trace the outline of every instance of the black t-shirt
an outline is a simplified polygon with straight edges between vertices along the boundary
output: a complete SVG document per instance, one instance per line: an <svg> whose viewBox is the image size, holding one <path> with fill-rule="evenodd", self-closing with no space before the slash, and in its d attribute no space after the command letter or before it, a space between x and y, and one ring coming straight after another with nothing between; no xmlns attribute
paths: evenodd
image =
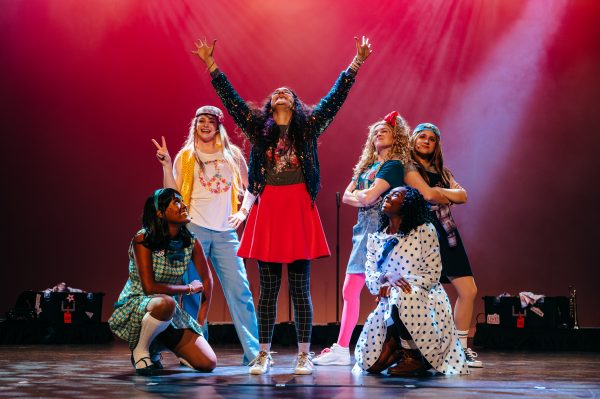
<svg viewBox="0 0 600 399"><path fill-rule="evenodd" d="M384 179L390 186L388 190L381 194L381 198L385 197L389 192L393 188L405 185L404 178L404 168L401 161L397 160L387 160L376 174L376 178Z"/></svg>
<svg viewBox="0 0 600 399"><path fill-rule="evenodd" d="M304 176L302 172L300 161L296 155L295 150L291 144L287 132L290 125L279 125L280 133L280 137L275 147L267 149L267 155L268 161L266 171L266 184L271 185L288 185L302 183L304 182Z"/></svg>

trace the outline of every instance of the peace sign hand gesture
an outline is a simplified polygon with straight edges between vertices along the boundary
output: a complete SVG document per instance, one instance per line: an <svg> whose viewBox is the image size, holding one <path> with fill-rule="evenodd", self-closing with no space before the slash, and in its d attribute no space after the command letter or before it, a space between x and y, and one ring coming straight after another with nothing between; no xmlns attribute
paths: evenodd
<svg viewBox="0 0 600 399"><path fill-rule="evenodd" d="M166 141L164 137L165 136L161 136L162 141L162 145L161 145L154 139L151 140L157 149L156 156L159 162L164 166L171 166L171 159L166 145Z"/></svg>

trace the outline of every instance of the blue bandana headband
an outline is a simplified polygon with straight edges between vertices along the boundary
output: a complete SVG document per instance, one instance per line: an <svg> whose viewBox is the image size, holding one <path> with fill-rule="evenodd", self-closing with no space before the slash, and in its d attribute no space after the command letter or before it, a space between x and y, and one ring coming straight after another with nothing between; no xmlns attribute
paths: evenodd
<svg viewBox="0 0 600 399"><path fill-rule="evenodd" d="M156 189L153 195L153 200L156 211L160 210L159 209L159 203L158 201L160 196L164 190L164 188Z"/></svg>
<svg viewBox="0 0 600 399"><path fill-rule="evenodd" d="M431 131L435 134L441 139L441 135L440 131L438 127L430 123L422 123L418 125L417 125L413 131L413 135L414 135L422 131L427 130Z"/></svg>

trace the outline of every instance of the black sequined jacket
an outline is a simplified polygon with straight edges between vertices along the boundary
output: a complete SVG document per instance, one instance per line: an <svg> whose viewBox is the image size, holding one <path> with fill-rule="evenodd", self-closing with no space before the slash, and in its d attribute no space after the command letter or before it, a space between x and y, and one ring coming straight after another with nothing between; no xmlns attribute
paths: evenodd
<svg viewBox="0 0 600 399"><path fill-rule="evenodd" d="M317 140L331 122L345 100L355 80L355 72L350 69L342 72L327 95L323 97L308 117L308 126L305 130L302 148L296 149L297 155L300 160L307 190L314 203L320 187L320 170L317 149ZM212 83L227 110L238 126L248 138L252 145L249 162L249 189L255 196L263 192L266 182L267 157L266 152L268 147L261 133L264 128L265 123L261 124L258 117L237 93L223 73L218 70L212 73L213 78ZM270 121L271 129L278 129L278 126Z"/></svg>

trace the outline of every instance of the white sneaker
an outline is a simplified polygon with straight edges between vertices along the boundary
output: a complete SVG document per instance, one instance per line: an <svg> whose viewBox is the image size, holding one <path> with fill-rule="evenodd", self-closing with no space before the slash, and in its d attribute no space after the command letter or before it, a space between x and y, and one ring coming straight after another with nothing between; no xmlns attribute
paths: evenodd
<svg viewBox="0 0 600 399"><path fill-rule="evenodd" d="M258 355L248 364L249 368L249 373L253 375L261 375L267 373L272 365L273 361L271 356L271 352L260 351Z"/></svg>
<svg viewBox="0 0 600 399"><path fill-rule="evenodd" d="M312 356L314 353L302 352L298 354L297 359L296 365L294 369L294 374L301 375L308 375L312 374L313 370Z"/></svg>
<svg viewBox="0 0 600 399"><path fill-rule="evenodd" d="M483 366L482 362L481 361L476 359L478 355L471 348L467 348L465 349L466 361L468 367L475 368L482 368Z"/></svg>
<svg viewBox="0 0 600 399"><path fill-rule="evenodd" d="M351 359L350 355L349 348L344 348L340 346L335 342L330 348L326 348L312 361L316 365L351 365Z"/></svg>

